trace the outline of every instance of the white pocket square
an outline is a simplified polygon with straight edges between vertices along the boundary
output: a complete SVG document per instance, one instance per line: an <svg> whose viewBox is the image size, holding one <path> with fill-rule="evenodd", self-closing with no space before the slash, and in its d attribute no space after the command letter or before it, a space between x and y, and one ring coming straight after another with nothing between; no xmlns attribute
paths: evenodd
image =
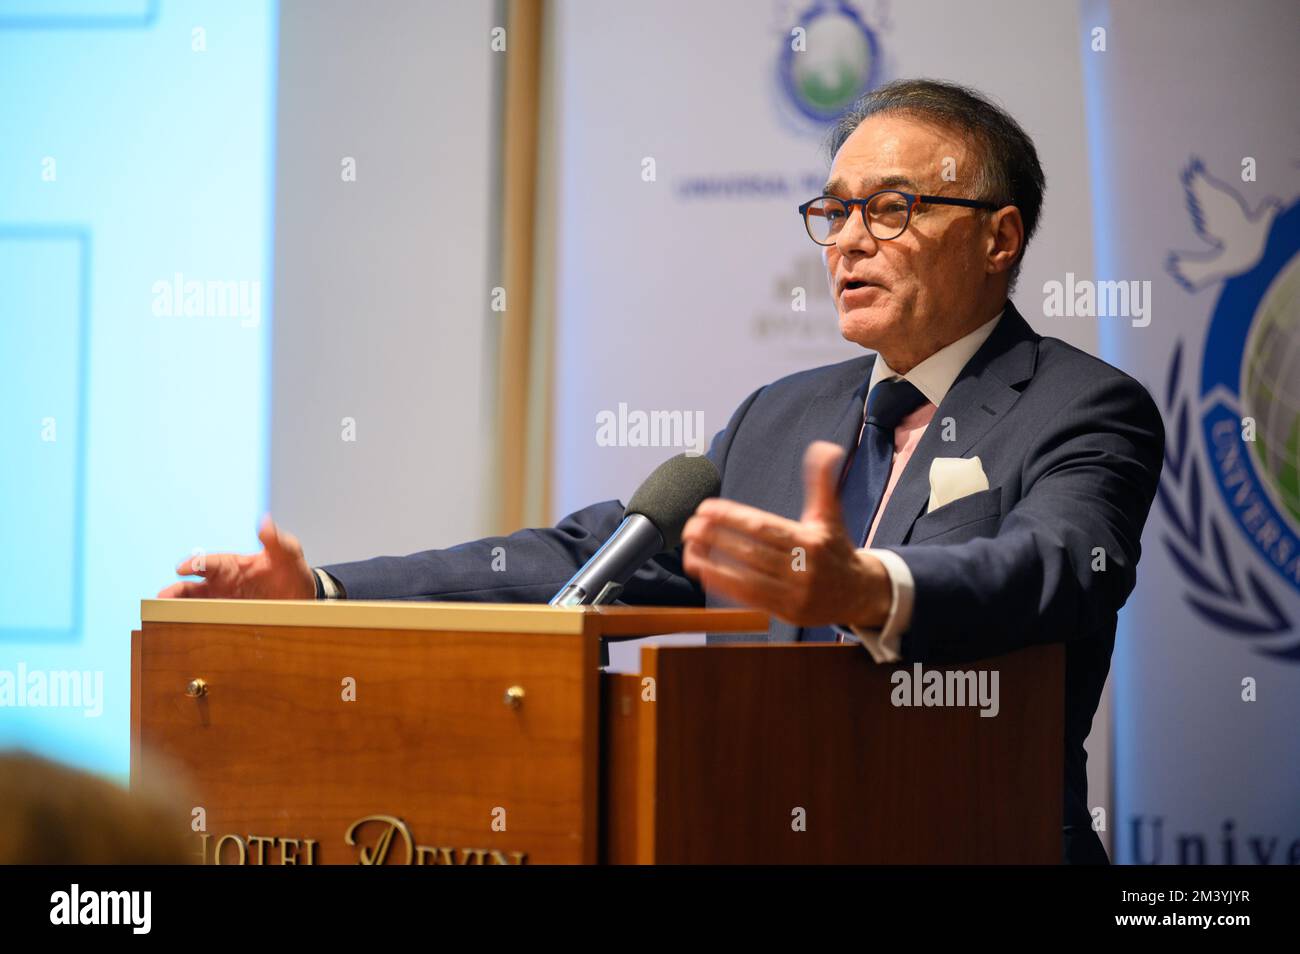
<svg viewBox="0 0 1300 954"><path fill-rule="evenodd" d="M929 475L930 495L927 514L956 500L974 493L989 489L989 483L981 464L980 457L970 458L935 458L932 462Z"/></svg>

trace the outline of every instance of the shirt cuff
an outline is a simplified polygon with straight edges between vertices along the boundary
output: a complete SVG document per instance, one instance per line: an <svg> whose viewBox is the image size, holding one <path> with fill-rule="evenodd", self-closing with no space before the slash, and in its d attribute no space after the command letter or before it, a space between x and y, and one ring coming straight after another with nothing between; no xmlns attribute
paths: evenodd
<svg viewBox="0 0 1300 954"><path fill-rule="evenodd" d="M879 630L852 626L846 631L865 647L877 663L893 663L901 661L901 637L911 623L916 583L905 561L893 551L882 549L865 549L867 553L880 559L890 579L891 593L891 606L885 621Z"/></svg>
<svg viewBox="0 0 1300 954"><path fill-rule="evenodd" d="M312 568L316 581L316 599L334 600L345 599L346 595L341 585L330 574L319 568Z"/></svg>

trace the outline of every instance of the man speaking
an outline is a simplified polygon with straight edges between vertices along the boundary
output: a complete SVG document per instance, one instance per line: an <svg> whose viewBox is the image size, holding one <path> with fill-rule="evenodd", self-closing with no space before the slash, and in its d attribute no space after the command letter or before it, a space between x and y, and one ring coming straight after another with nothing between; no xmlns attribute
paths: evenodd
<svg viewBox="0 0 1300 954"><path fill-rule="evenodd" d="M770 641L859 640L877 661L935 663L973 660L1044 642L1066 643L1064 858L1079 863L1107 861L1087 810L1084 745L1109 668L1118 612L1134 586L1142 529L1155 492L1163 456L1163 426L1144 387L1110 365L1031 329L1007 298L1043 205L1044 178L1033 143L1013 119L974 91L935 81L900 81L870 92L838 122L830 141L833 162L823 194L799 206L805 230L822 251L843 337L875 353L792 375L757 390L742 403L706 452L722 477L720 496L702 502L684 528L681 545L642 565L620 594L627 604L743 604L771 613ZM557 525L405 556L310 568L296 539L264 521L261 554L208 556L203 570L187 559L177 571L204 579L173 584L160 597L422 599L545 602L590 558L624 518L622 503L605 500L565 517ZM494 571L493 548L506 547L509 571Z"/></svg>

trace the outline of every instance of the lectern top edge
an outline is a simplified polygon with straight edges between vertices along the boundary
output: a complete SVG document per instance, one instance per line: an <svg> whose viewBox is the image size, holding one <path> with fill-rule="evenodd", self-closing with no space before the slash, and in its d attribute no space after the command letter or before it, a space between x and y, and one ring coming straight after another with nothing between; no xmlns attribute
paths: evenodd
<svg viewBox="0 0 1300 954"><path fill-rule="evenodd" d="M541 634L644 635L697 631L738 632L767 630L767 614L747 610L682 607L607 606L597 607L556 607L540 604L442 602L420 601L316 601L186 599L141 600L141 623L181 623L476 632L528 632Z"/></svg>

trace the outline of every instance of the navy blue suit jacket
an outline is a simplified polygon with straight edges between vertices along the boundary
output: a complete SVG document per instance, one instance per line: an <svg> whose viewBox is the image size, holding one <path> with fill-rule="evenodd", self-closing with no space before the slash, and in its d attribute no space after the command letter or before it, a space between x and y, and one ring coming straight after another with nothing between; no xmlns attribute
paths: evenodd
<svg viewBox="0 0 1300 954"><path fill-rule="evenodd" d="M1118 611L1134 587L1142 529L1157 486L1163 455L1164 425L1146 389L1119 370L1056 339L1037 335L1009 302L1001 321L955 380L896 486L871 543L902 556L916 581L913 617L901 643L905 662L963 662L1046 642L1066 643L1065 858L1071 861L1106 861L1087 809L1084 745L1109 669ZM530 529L445 549L325 567L354 599L424 599L545 603L611 534L623 517L623 503L610 499L570 514L552 528ZM756 390L741 404L707 451L722 476L721 496L797 520L803 508L801 460L810 441L824 438L851 450L858 436L874 355L794 374ZM680 547L643 565L621 594L628 604L708 605L713 598L683 573ZM925 514L933 458L980 456L990 487ZM775 619L762 639L797 641L799 628ZM492 549L504 545L509 570L494 573ZM711 643L750 638L742 634L709 634ZM1105 551L1105 572L1092 570L1097 547ZM944 419L952 418L955 441L943 442Z"/></svg>

